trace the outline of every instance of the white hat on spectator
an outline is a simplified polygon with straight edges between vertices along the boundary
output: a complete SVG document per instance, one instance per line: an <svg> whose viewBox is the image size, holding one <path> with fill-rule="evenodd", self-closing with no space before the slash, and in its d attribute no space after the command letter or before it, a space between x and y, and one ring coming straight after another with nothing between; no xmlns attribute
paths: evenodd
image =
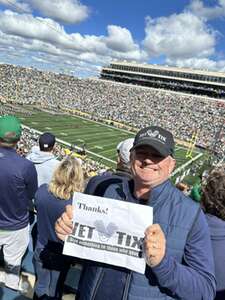
<svg viewBox="0 0 225 300"><path fill-rule="evenodd" d="M133 146L134 140L134 138L129 138L125 140L120 142L117 146L117 150L118 154L123 162L125 163L129 163L130 159L130 150Z"/></svg>

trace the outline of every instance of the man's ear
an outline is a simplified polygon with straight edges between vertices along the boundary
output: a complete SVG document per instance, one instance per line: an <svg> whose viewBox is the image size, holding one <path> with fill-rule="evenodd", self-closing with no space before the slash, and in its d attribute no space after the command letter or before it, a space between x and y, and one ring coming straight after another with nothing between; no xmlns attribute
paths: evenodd
<svg viewBox="0 0 225 300"><path fill-rule="evenodd" d="M171 174L175 168L176 164L176 160L174 158L170 157L169 173L171 176Z"/></svg>
<svg viewBox="0 0 225 300"><path fill-rule="evenodd" d="M133 151L130 151L130 163L133 158Z"/></svg>

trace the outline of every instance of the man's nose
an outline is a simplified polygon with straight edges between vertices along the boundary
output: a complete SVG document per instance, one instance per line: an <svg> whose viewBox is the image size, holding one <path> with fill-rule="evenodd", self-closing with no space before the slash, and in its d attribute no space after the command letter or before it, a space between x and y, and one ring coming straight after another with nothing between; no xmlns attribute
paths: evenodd
<svg viewBox="0 0 225 300"><path fill-rule="evenodd" d="M148 164L154 163L152 159L150 158L152 157L146 157L143 159L143 163Z"/></svg>

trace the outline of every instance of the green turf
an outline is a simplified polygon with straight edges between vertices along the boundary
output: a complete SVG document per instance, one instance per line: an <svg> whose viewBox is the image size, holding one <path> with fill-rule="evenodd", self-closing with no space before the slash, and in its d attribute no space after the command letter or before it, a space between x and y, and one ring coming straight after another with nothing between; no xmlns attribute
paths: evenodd
<svg viewBox="0 0 225 300"><path fill-rule="evenodd" d="M101 161L106 165L110 167L115 167L116 161L116 146L120 141L130 137L134 137L134 134L123 130L104 125L103 123L99 123L84 119L83 118L65 115L54 115L46 112L34 111L31 116L17 115L20 117L23 124L43 132L46 131L50 131L54 133L58 139L60 139L73 145L79 146L86 145L86 149L91 152L90 156L96 160ZM177 161L177 167L179 167L188 161L188 160L185 156L187 149L182 146L176 145L175 157ZM193 157L198 154L198 151L194 151ZM102 158L96 156L95 154L99 154ZM104 160L108 159L112 161Z"/></svg>

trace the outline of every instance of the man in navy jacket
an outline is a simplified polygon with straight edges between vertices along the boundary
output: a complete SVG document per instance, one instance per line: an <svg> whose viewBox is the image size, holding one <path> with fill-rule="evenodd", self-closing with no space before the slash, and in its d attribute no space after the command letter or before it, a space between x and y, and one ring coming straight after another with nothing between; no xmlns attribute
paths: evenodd
<svg viewBox="0 0 225 300"><path fill-rule="evenodd" d="M205 217L198 204L187 197L170 183L169 178L175 166L175 160L173 156L175 143L172 134L161 127L153 126L140 130L135 137L134 144L131 150L131 168L134 180L123 180L122 184L112 184L104 191L104 197L153 206L153 224L146 229L144 244L147 267L144 275L124 269L104 264L91 263L87 265L79 287L79 299L84 300L99 299L116 300L151 300L162 299L167 300L171 299L196 300L214 300L216 287L213 258L209 231ZM65 235L72 233L72 207L68 206L66 211L57 221L55 228L59 238L65 239Z"/></svg>
<svg viewBox="0 0 225 300"><path fill-rule="evenodd" d="M15 148L21 134L21 125L18 119L13 116L4 116L0 118L0 247L3 247L4 260L5 264L5 271L0 273L0 282L5 283L5 286L16 290L18 289L21 260L25 252L29 242L29 210L28 212L29 203L32 199L37 189L37 174L33 163L18 155Z"/></svg>

